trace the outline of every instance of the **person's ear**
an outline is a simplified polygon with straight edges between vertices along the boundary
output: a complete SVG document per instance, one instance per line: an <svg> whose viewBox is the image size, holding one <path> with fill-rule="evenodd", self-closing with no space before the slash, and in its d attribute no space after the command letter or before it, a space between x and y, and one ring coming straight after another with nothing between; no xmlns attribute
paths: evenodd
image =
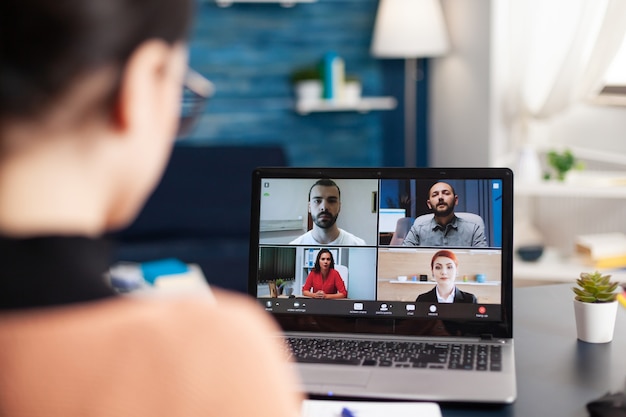
<svg viewBox="0 0 626 417"><path fill-rule="evenodd" d="M170 103L173 99L171 90L171 78L172 53L173 47L165 42L158 40L151 40L145 42L136 49L128 60L121 77L119 92L114 113L114 121L116 129L121 132L142 132L143 128L148 127L156 121L165 121L173 117L167 114L173 106L178 106L178 101ZM169 128L174 133L176 120L171 120Z"/></svg>
<svg viewBox="0 0 626 417"><path fill-rule="evenodd" d="M426 203L428 208L431 209L432 209L432 206L429 200L427 200Z"/></svg>
<svg viewBox="0 0 626 417"><path fill-rule="evenodd" d="M454 204L455 206L458 205L458 195L455 195L454 198L454 202L455 202Z"/></svg>

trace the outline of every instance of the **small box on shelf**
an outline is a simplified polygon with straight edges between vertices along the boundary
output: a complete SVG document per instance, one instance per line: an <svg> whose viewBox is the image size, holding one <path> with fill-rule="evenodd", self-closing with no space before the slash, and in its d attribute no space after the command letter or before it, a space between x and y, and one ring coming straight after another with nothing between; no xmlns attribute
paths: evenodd
<svg viewBox="0 0 626 417"><path fill-rule="evenodd" d="M587 265L600 269L605 268L622 268L626 267L626 234L617 232L611 233L602 233L581 235L577 237L575 245L577 253Z"/></svg>

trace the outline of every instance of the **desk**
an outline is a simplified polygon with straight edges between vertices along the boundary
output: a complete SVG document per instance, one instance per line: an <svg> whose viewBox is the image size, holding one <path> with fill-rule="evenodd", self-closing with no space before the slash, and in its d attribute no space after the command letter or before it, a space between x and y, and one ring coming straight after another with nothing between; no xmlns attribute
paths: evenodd
<svg viewBox="0 0 626 417"><path fill-rule="evenodd" d="M466 416L517 416L521 417L548 416L587 416L586 403L606 393L623 390L626 382L626 310L619 308L614 341L607 344L588 344L577 340L572 302L571 284L560 284L514 289L514 331L518 392L518 398L514 404L496 408L442 405L443 417Z"/></svg>

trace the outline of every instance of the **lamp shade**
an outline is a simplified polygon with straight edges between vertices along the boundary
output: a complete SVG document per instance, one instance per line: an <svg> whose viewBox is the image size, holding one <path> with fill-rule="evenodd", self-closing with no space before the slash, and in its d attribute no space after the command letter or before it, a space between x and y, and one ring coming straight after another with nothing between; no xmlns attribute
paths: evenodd
<svg viewBox="0 0 626 417"><path fill-rule="evenodd" d="M449 49L449 43L441 7L439 0L380 0L374 28L371 52L373 56L381 58L414 58L435 56L444 54Z"/></svg>

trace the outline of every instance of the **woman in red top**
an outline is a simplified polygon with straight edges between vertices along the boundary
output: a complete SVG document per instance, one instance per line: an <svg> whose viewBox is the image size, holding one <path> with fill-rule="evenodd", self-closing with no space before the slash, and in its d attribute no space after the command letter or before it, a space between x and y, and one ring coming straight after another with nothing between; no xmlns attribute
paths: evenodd
<svg viewBox="0 0 626 417"><path fill-rule="evenodd" d="M316 298L335 299L347 297L347 291L342 278L338 272L334 268L334 261L331 252L327 249L321 249L317 255L314 269L310 272L302 289L302 294L309 297Z"/></svg>

